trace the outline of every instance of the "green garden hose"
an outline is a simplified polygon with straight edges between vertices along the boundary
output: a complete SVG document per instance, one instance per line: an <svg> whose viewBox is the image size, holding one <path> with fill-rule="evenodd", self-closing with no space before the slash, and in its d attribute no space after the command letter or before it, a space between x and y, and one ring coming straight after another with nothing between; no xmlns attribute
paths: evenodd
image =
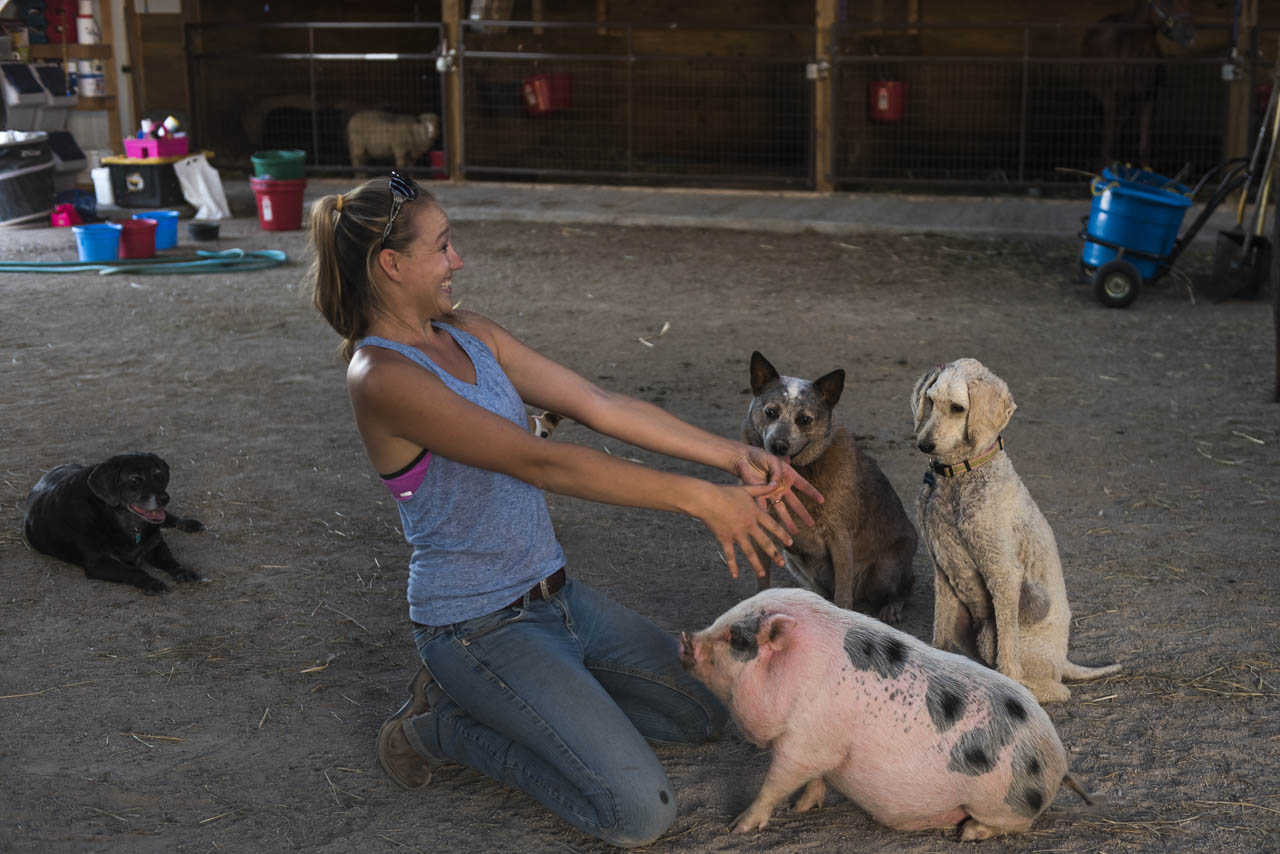
<svg viewBox="0 0 1280 854"><path fill-rule="evenodd" d="M196 255L95 262L74 261L60 262L34 262L0 261L0 273L24 272L63 273L95 271L100 275L110 275L122 273L147 274L192 274L253 271L279 266L288 260L286 253L279 250L256 250L228 249L224 250L198 250Z"/></svg>

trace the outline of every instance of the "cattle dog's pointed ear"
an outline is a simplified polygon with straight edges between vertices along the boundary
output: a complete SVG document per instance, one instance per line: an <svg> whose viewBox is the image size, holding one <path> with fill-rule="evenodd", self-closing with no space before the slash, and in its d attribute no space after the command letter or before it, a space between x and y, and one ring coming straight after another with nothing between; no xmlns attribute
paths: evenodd
<svg viewBox="0 0 1280 854"><path fill-rule="evenodd" d="M845 378L845 370L837 369L816 379L813 384L823 399L829 409L835 407L842 394Z"/></svg>
<svg viewBox="0 0 1280 854"><path fill-rule="evenodd" d="M752 394L757 396L771 383L779 379L779 374L771 363L759 351L753 351L750 363L750 382Z"/></svg>
<svg viewBox="0 0 1280 854"><path fill-rule="evenodd" d="M119 494L118 474L117 467L108 461L94 466L91 471L88 480L88 487L93 494L109 506L116 507L121 503Z"/></svg>

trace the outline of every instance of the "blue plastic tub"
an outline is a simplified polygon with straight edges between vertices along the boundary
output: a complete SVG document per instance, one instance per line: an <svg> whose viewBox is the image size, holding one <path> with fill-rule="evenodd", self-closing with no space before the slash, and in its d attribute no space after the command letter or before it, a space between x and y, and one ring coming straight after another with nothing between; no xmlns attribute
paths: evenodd
<svg viewBox="0 0 1280 854"><path fill-rule="evenodd" d="M72 226L72 230L76 239L80 262L93 262L118 260L120 239L122 228L119 224L108 222L102 223Z"/></svg>
<svg viewBox="0 0 1280 854"><path fill-rule="evenodd" d="M1161 257L1168 256L1172 250L1186 212L1192 203L1187 188L1154 173L1135 170L1124 170L1119 174L1104 169L1102 178L1093 180L1094 196L1086 230L1089 235L1127 249ZM1080 260L1089 268L1096 268L1116 258L1119 251L1086 239ZM1153 279L1161 270L1156 260L1125 254L1126 259L1132 262L1145 280Z"/></svg>
<svg viewBox="0 0 1280 854"><path fill-rule="evenodd" d="M179 212L171 210L159 210L136 213L132 215L132 219L151 219L156 220L157 224L155 235L155 250L162 250L176 247L178 240L178 228Z"/></svg>

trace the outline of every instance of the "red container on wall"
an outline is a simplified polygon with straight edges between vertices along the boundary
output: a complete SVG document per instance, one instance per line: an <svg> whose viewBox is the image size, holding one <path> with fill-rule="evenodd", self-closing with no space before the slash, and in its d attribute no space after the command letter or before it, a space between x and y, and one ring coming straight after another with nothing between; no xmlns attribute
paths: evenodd
<svg viewBox="0 0 1280 854"><path fill-rule="evenodd" d="M906 84L900 81L871 81L868 85L868 97L871 120L883 122L897 122L902 120L905 112Z"/></svg>
<svg viewBox="0 0 1280 854"><path fill-rule="evenodd" d="M543 115L570 108L572 98L572 76L568 74L540 74L524 79L522 90L526 111L531 116Z"/></svg>

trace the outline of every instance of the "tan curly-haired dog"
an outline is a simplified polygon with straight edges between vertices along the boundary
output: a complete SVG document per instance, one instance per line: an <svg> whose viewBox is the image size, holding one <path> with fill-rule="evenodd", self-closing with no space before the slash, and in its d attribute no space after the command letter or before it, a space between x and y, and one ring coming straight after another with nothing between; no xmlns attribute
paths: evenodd
<svg viewBox="0 0 1280 854"><path fill-rule="evenodd" d="M917 501L917 522L935 564L935 607L933 645L944 650L956 645L1029 688L1039 702L1068 699L1070 691L1061 681L1095 678L1119 671L1119 664L1096 668L1077 665L1067 659L1070 611L1059 555L1052 530L1004 452L1000 434L1016 408L1005 382L976 360L965 358L930 370L917 380L912 397L917 446L933 458Z"/></svg>

